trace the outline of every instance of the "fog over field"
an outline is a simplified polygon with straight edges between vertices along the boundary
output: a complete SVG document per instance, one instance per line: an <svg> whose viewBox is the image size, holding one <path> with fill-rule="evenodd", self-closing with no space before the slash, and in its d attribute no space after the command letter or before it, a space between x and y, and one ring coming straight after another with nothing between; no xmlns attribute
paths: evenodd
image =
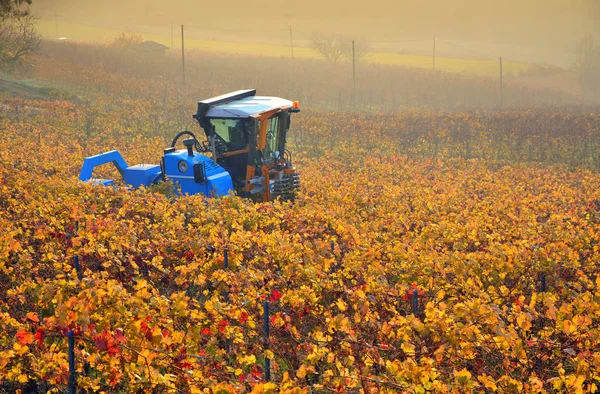
<svg viewBox="0 0 600 394"><path fill-rule="evenodd" d="M313 31L359 36L369 40L427 39L436 36L469 44L474 52L501 52L506 56L531 61L567 66L577 43L586 33L600 33L600 0L530 0L526 1L508 0L503 2L488 0L375 0L367 2L333 0L326 2L310 0L281 4L263 0L250 1L204 2L189 0L160 1L156 0L99 1L85 0L46 0L34 2L34 8L42 17L53 18L55 14L59 16L59 20L115 27L130 26L165 27L173 21L213 30L219 39L246 38L250 35L274 38L291 25L299 39L306 38ZM413 48L417 52L422 48L418 45Z"/></svg>

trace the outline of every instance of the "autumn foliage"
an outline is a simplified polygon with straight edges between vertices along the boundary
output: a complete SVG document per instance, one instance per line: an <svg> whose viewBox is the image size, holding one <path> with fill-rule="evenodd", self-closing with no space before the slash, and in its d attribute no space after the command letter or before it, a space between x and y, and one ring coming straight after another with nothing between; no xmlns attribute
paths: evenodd
<svg viewBox="0 0 600 394"><path fill-rule="evenodd" d="M172 132L158 127L154 116L165 116L163 108L147 95L143 78L124 81L91 68L80 74L65 66L65 79L89 88L90 102L5 100L0 121L0 312L0 384L3 390L63 391L68 383L67 333L72 329L76 339L77 386L89 392L309 392L366 392L593 392L600 383L600 273L600 176L596 171L600 116L585 109L510 110L480 114L420 111L380 114L305 111L295 117L289 141L303 181L297 201L255 204L235 196L212 200L197 196L174 199L152 190L129 191L124 188L101 188L76 181L84 156L118 147L130 163L156 163ZM265 345L262 330L264 301L271 306L269 346ZM270 358L272 382L265 382L264 358ZM73 266L77 255L80 271Z"/></svg>

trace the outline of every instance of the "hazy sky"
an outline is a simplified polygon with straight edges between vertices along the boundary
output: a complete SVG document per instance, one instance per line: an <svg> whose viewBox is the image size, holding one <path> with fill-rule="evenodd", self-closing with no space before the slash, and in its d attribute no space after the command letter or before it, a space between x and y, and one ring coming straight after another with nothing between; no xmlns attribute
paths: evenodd
<svg viewBox="0 0 600 394"><path fill-rule="evenodd" d="M435 35L453 39L529 45L547 48L568 48L587 32L600 32L600 0L372 0L368 1L346 0L305 0L278 2L263 0L235 0L210 2L202 0L33 0L34 8L42 15L53 16L55 12L63 19L98 24L107 24L119 27L125 25L169 25L171 21L192 24L209 28L260 30L279 29L292 25L300 33L316 30L345 33L372 39L394 39L410 37L430 37Z"/></svg>

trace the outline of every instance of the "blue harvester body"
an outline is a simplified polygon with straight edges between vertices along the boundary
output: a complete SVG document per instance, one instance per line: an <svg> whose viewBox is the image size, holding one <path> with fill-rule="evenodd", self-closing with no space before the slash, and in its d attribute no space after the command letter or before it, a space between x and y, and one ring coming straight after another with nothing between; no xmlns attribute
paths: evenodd
<svg viewBox="0 0 600 394"><path fill-rule="evenodd" d="M164 176L174 182L183 195L203 194L207 196L224 196L234 189L230 174L221 166L213 163L213 160L197 152L190 152L190 150L176 150L172 149L166 149L163 158ZM121 154L117 150L85 158L79 177L81 181L110 186L114 185L114 180L92 178L94 168L107 163L113 163L122 176L125 183L134 188L138 188L142 186L148 187L164 177L161 165L143 164L128 166Z"/></svg>

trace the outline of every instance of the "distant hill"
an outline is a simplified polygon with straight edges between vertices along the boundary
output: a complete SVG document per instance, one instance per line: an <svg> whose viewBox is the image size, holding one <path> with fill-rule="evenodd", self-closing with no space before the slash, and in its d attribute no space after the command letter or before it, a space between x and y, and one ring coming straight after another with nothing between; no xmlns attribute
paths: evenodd
<svg viewBox="0 0 600 394"><path fill-rule="evenodd" d="M569 47L587 32L595 30L600 32L600 2L596 0L469 0L373 0L368 3L344 0L304 0L278 6L267 0L233 0L226 2L200 2L196 0L174 0L167 2L160 0L103 0L33 0L34 8L46 18L55 16L76 23L135 25L160 25L169 31L171 21L212 29L235 30L265 30L286 28L292 24L298 32L316 30L361 35L379 39L411 36L428 37L435 35L454 39L475 40L545 47Z"/></svg>

